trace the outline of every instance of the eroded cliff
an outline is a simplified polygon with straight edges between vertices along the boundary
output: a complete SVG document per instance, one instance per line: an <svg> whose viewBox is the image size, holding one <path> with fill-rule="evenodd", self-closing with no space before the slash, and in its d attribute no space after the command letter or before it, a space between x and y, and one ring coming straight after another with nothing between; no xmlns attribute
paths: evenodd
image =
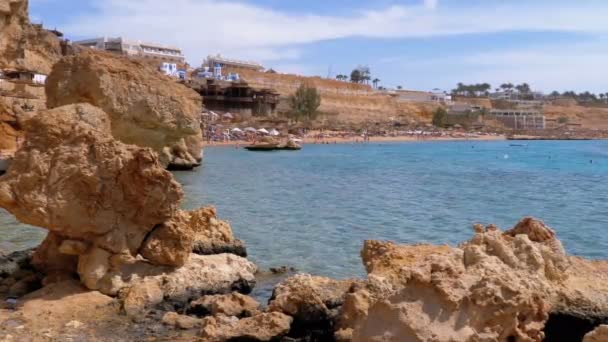
<svg viewBox="0 0 608 342"><path fill-rule="evenodd" d="M84 102L94 105L104 110L110 117L112 135L121 142L151 148L158 153L163 164L187 167L196 165L201 161L202 137L200 125L200 115L202 108L202 100L196 92L161 74L144 63L108 53L84 49L81 53L63 58L55 65L47 81L46 90L48 107L53 108L69 104Z"/></svg>

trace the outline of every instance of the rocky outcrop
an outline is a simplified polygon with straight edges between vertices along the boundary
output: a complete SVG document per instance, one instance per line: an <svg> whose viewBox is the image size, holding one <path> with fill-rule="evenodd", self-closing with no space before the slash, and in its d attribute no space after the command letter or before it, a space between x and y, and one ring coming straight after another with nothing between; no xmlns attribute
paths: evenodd
<svg viewBox="0 0 608 342"><path fill-rule="evenodd" d="M185 303L204 294L228 293L234 291L249 292L254 283L255 265L240 257L229 254L202 256L191 254L194 239L197 233L210 240L218 239L225 243L233 239L229 226L210 216L203 219L199 212L215 212L202 210L191 213L178 210L183 193L171 174L162 168L155 153L149 149L116 142L111 133L111 120L102 110L89 104L76 104L41 112L26 123L27 142L16 155L11 168L0 184L0 206L10 211L22 222L47 229L50 233L32 257L32 265L46 274L78 274L85 287L111 295L117 295L121 290L133 287L131 296L127 296L125 310L137 313L157 304L158 300L167 300ZM143 278L146 282L145 286L136 286ZM160 291L149 283L154 282Z"/></svg>
<svg viewBox="0 0 608 342"><path fill-rule="evenodd" d="M202 324L201 338L205 341L212 342L237 341L277 341L289 331L292 318L281 313L275 312L270 313L262 313L250 318L245 318L240 320L235 317L228 317L224 316L204 318Z"/></svg>
<svg viewBox="0 0 608 342"><path fill-rule="evenodd" d="M195 301L191 302L187 311L190 314L195 315L200 317L210 315L214 316L221 315L230 317L232 316L241 318L246 317L250 317L257 313L260 305L257 301L250 297L239 293L232 293L230 294L205 296Z"/></svg>
<svg viewBox="0 0 608 342"><path fill-rule="evenodd" d="M379 295L367 289L367 301L363 291L353 295L345 306L367 309L367 313L354 315L359 321L354 324L353 341L406 341L447 341L500 340L542 341L544 337L544 326L559 289L568 277L570 263L554 233L540 221L525 219L513 229L504 233L492 226L483 229L477 225L475 237L457 248L442 247L435 250L429 246L398 246L388 243L368 242L363 253L370 275L377 284L385 283L384 292Z"/></svg>
<svg viewBox="0 0 608 342"><path fill-rule="evenodd" d="M164 166L173 165L192 168L200 163L202 147L202 135L200 127L200 114L202 107L202 100L196 92L159 73L142 62L107 53L85 49L79 54L62 58L55 66L47 81L46 90L48 107L53 108L69 104L85 102L92 104L104 110L110 116L112 136L121 142L151 148L160 155L160 159Z"/></svg>
<svg viewBox="0 0 608 342"><path fill-rule="evenodd" d="M193 252L202 255L209 255L225 253L231 253L243 257L247 256L246 248L242 242L234 237L231 227L228 223L217 218L216 208L211 207L206 207L190 212L189 225L193 227L194 233Z"/></svg>
<svg viewBox="0 0 608 342"><path fill-rule="evenodd" d="M196 318L184 315L181 315L174 312L166 312L162 319L163 323L172 327L186 330L195 328L201 324L201 319Z"/></svg>
<svg viewBox="0 0 608 342"><path fill-rule="evenodd" d="M43 74L49 74L53 65L62 56L61 42L55 34L45 30L39 25L30 24L28 10L28 0L0 0L0 70L25 70L32 71Z"/></svg>
<svg viewBox="0 0 608 342"><path fill-rule="evenodd" d="M280 312L293 317L293 323L288 336L296 338L310 338L314 340L332 340L338 315L346 293L356 282L351 280L340 281L322 277L300 274L285 280L275 287L272 298L269 302L268 311L273 312Z"/></svg>
<svg viewBox="0 0 608 342"><path fill-rule="evenodd" d="M608 341L608 325L601 325L593 331L585 335L583 342L603 342Z"/></svg>
<svg viewBox="0 0 608 342"><path fill-rule="evenodd" d="M16 154L11 167L0 183L0 206L11 212L21 222L45 228L51 232L37 253L40 268L49 272L68 265L67 259L78 258L77 270L86 286L92 289L100 288L99 282L110 269L120 263L121 256L131 256L136 255L146 235L156 226L172 218L176 213L183 194L180 186L173 179L172 175L162 168L156 155L151 150L123 144L114 140L110 134L110 119L103 111L88 104L76 104L41 112L28 121L26 127L27 141L23 148ZM57 251L63 245L63 250L81 254L74 257Z"/></svg>

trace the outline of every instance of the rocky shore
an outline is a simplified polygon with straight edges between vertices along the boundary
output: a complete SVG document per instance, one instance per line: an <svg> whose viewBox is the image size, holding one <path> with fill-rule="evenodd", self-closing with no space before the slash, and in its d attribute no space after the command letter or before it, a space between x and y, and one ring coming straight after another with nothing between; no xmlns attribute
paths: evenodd
<svg viewBox="0 0 608 342"><path fill-rule="evenodd" d="M49 231L38 248L0 256L0 340L5 341L355 341L607 341L608 332L608 292L608 262L583 259L567 255L554 231L539 220L527 217L505 232L494 226L475 226L473 237L458 246L402 245L380 241L365 241L360 255L368 274L364 279L338 280L306 274L289 275L274 287L268 304L249 296L263 274L247 257L246 245L235 237L229 224L218 218L215 209L206 207L190 211L182 210L183 189L166 169L189 169L201 163L200 96L139 62L95 51L76 51L66 56L54 53L48 67L53 67L46 86L47 109L18 114L25 139L6 174L0 177L0 205L20 221ZM55 52L60 46L45 33L32 26L20 33L27 0L0 0L0 31L13 33L0 37L0 47L13 46L27 50L33 45L21 36L43 35ZM286 267L272 272L293 272Z"/></svg>

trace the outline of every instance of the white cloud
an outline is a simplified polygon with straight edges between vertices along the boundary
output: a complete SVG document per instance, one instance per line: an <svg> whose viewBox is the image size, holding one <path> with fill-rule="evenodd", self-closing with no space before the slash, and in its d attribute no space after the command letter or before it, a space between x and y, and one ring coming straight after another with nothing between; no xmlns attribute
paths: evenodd
<svg viewBox="0 0 608 342"><path fill-rule="evenodd" d="M386 38L418 37L525 30L530 31L551 30L585 32L608 32L608 7L603 3L591 1L585 4L569 4L554 6L552 2L538 1L533 3L485 1L481 6L469 8L441 6L437 8L437 1L425 0L423 6L391 6L383 9L361 11L352 16L328 16L288 13L230 0L95 0L98 11L86 16L73 18L64 28L68 34L81 36L94 36L98 35L123 36L181 46L188 56L191 63L198 64L203 57L211 53L221 52L241 58L249 56L265 61L288 59L297 59L301 52L289 47L326 40L353 37Z"/></svg>
<svg viewBox="0 0 608 342"><path fill-rule="evenodd" d="M424 6L430 9L435 9L438 5L438 0L424 0Z"/></svg>
<svg viewBox="0 0 608 342"><path fill-rule="evenodd" d="M487 82L496 87L505 82L519 83L528 82L536 89L547 92L555 90L563 91L567 90L601 92L607 92L606 79L608 79L608 71L605 67L608 45L606 39L599 39L592 42L580 43L573 42L522 48L499 49L490 51L465 54L460 50L457 55L452 55L430 59L413 59L406 56L389 58L383 68L392 68L395 75L408 75L409 87L424 89L430 89L437 86L451 90L458 82L469 83L478 83Z"/></svg>

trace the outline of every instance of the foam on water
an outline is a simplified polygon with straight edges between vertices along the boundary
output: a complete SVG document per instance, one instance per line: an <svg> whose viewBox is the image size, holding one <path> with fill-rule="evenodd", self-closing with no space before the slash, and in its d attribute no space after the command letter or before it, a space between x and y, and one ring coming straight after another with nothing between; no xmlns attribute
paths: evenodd
<svg viewBox="0 0 608 342"><path fill-rule="evenodd" d="M237 236L245 241L252 260L263 267L286 265L295 267L302 271L335 277L359 276L363 274L359 253L364 239L387 239L402 243L428 242L438 244L455 244L471 237L473 222L494 223L508 229L526 214L539 217L555 229L570 253L592 258L608 258L608 238L605 230L608 225L608 142L598 141L558 142L552 141L526 142L527 146L510 146L510 142L444 142L355 145L309 145L299 152L254 153L232 148L206 148L204 166L193 172L176 173L176 177L184 186L187 199L184 206L189 209L209 204L216 205L220 217L230 221ZM6 246L20 247L36 244L42 234L37 230L16 230L17 224L6 214L0 213L0 233Z"/></svg>

